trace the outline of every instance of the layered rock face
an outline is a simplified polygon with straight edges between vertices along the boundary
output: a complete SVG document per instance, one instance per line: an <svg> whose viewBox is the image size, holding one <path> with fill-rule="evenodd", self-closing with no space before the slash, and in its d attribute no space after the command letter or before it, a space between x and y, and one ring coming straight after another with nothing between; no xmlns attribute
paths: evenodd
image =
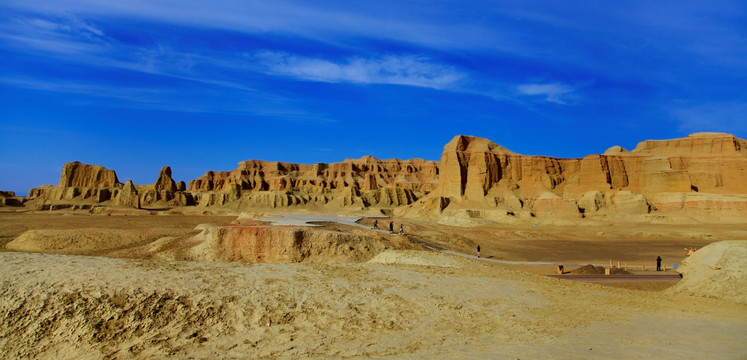
<svg viewBox="0 0 747 360"><path fill-rule="evenodd" d="M535 196L544 190L551 190L564 181L563 169L568 168L572 161L547 157L518 155L486 139L468 136L457 136L445 146L441 161L441 175L438 182L437 193L441 196L458 199L481 199L487 195L489 191L499 184L508 189L521 188L523 193Z"/></svg>
<svg viewBox="0 0 747 360"><path fill-rule="evenodd" d="M360 159L348 159L343 162L327 164L321 163L310 165L252 160L240 162L237 169L229 172L217 172L211 171L199 178L189 182L189 189L199 200L200 204L222 204L242 198L247 204L263 205L272 207L305 204L325 205L331 202L336 202L343 206L396 206L407 205L435 188L438 175L438 166L436 162L417 159L403 161L395 159L381 160L367 156Z"/></svg>
<svg viewBox="0 0 747 360"><path fill-rule="evenodd" d="M99 166L75 162L64 165L59 185L31 189L28 199L56 202L74 200L131 207L200 205L229 207L237 209L300 206L358 210L369 208L394 209L396 215L442 220L451 224L463 224L482 219L501 222L532 221L536 218L555 219L578 219L586 217L611 217L634 221L659 221L660 216L686 221L702 218L712 221L743 221L747 216L747 141L728 134L700 133L680 139L642 141L632 152L615 145L600 155L589 155L580 159L564 159L516 154L484 138L457 136L445 146L440 162L421 160L380 160L369 156L331 164L319 163L310 165L252 160L241 162L236 170L221 172L210 171L187 184L172 180L170 167L162 168L154 184L140 185L119 182L115 172Z"/></svg>
<svg viewBox="0 0 747 360"><path fill-rule="evenodd" d="M156 203L160 201L172 206L189 205L193 203L191 196L183 191L179 191L177 185L171 177L171 169L167 166L160 170L156 183L149 185L135 185L129 180L124 184L120 183L115 172L102 166L83 164L78 161L64 164L60 181L58 186L46 185L31 189L27 198L31 200L43 200L37 206L39 210L47 209L51 206L47 202L57 204L58 209L61 202L80 202L92 204L111 202L113 205L138 208Z"/></svg>
<svg viewBox="0 0 747 360"><path fill-rule="evenodd" d="M33 200L38 198L51 201L70 200L78 198L95 202L103 202L111 199L113 191L118 190L122 185L119 181L115 172L102 166L84 164L77 162L66 163L63 167L60 180L58 186L46 185L41 187L30 189L28 198Z"/></svg>
<svg viewBox="0 0 747 360"><path fill-rule="evenodd" d="M64 188L74 187L83 188L109 188L114 186L120 184L115 171L106 168L102 166L82 164L76 161L64 165L62 170L59 187Z"/></svg>
<svg viewBox="0 0 747 360"><path fill-rule="evenodd" d="M681 211L699 215L707 214L716 215L741 216L747 213L747 141L728 134L700 133L682 139L642 142L631 153L618 146L609 149L602 155L589 155L582 159L560 159L548 157L518 155L482 138L458 136L446 145L440 163L440 175L437 188L429 197L441 197L438 201L423 199L430 204L451 204L452 209L466 208L495 209L509 213L528 212L533 216L563 216L576 217L600 214L642 215L651 212L663 213Z"/></svg>

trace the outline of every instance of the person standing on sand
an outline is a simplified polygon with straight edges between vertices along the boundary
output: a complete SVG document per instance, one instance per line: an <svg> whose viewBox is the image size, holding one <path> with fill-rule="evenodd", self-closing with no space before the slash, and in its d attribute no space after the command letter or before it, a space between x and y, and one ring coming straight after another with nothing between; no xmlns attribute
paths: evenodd
<svg viewBox="0 0 747 360"><path fill-rule="evenodd" d="M373 229L378 230L378 220L375 220L373 225Z"/></svg>
<svg viewBox="0 0 747 360"><path fill-rule="evenodd" d="M657 256L656 263L657 264L656 267L656 271L661 271L661 264L662 260L660 256Z"/></svg>
<svg viewBox="0 0 747 360"><path fill-rule="evenodd" d="M404 224L400 224L399 233L400 235L404 234L403 225Z"/></svg>
<svg viewBox="0 0 747 360"><path fill-rule="evenodd" d="M389 226L390 234L391 234L395 233L393 231L393 222L390 221Z"/></svg>
<svg viewBox="0 0 747 360"><path fill-rule="evenodd" d="M477 245L477 257L480 258L480 249L481 251L480 245Z"/></svg>

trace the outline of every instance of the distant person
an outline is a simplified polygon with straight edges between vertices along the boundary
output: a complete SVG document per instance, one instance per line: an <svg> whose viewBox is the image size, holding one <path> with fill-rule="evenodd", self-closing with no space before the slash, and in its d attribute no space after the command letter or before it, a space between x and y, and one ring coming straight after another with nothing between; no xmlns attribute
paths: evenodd
<svg viewBox="0 0 747 360"><path fill-rule="evenodd" d="M480 245L477 245L477 257L480 258L480 253L481 249Z"/></svg>
<svg viewBox="0 0 747 360"><path fill-rule="evenodd" d="M661 264L662 260L660 256L657 256L656 263L657 264L656 267L656 271L661 271Z"/></svg>
<svg viewBox="0 0 747 360"><path fill-rule="evenodd" d="M394 233L393 226L393 222L390 221L389 226L389 230L391 235L392 234Z"/></svg>
<svg viewBox="0 0 747 360"><path fill-rule="evenodd" d="M373 225L373 229L378 230L378 220L375 220Z"/></svg>
<svg viewBox="0 0 747 360"><path fill-rule="evenodd" d="M404 234L403 225L404 224L401 224L399 229L399 233L400 235Z"/></svg>

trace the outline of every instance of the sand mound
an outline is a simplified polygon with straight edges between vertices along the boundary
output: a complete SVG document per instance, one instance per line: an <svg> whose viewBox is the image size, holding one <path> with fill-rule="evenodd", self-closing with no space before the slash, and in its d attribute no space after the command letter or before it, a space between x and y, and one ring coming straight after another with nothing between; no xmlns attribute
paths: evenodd
<svg viewBox="0 0 747 360"><path fill-rule="evenodd" d="M192 230L158 229L117 229L85 228L81 229L53 230L49 229L39 230L28 230L6 245L6 249L29 252L42 252L72 254L85 254L134 246L151 242L165 236L184 235Z"/></svg>
<svg viewBox="0 0 747 360"><path fill-rule="evenodd" d="M575 269L570 271L570 274L579 275L600 275L605 274L605 267L601 266L594 266L590 264ZM611 274L629 274L631 273L623 269L615 268L611 268Z"/></svg>
<svg viewBox="0 0 747 360"><path fill-rule="evenodd" d="M377 255L367 262L369 263L392 264L409 265L432 266L456 268L461 267L461 264L464 260L446 254L430 251L406 250L387 250Z"/></svg>
<svg viewBox="0 0 747 360"><path fill-rule="evenodd" d="M747 241L740 240L717 242L701 248L684 261L680 269L683 279L669 290L671 292L682 293L690 295L715 298L743 304L747 304L747 251Z"/></svg>

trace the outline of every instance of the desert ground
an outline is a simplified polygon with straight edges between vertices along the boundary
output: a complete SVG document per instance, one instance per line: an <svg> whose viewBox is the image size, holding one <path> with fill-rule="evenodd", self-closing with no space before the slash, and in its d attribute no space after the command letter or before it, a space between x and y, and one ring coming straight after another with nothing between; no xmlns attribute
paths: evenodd
<svg viewBox="0 0 747 360"><path fill-rule="evenodd" d="M343 255L335 244L325 244L305 232L302 237L317 249L298 261L264 255L268 262L224 261L205 250L191 251L202 244L223 247L231 241L195 240L207 223L219 227L262 228L272 227L261 217L273 214L191 214L141 211L95 215L79 211L0 212L0 227L3 249L0 255L2 325L0 347L4 358L288 358L647 358L653 356L687 359L739 359L747 357L747 303L686 295L673 282L608 284L579 282L542 276L554 273L555 264L607 264L612 259L651 265L657 254L673 264L682 262L685 247L700 247L722 239L747 238L745 226L624 225L551 227L517 226L459 228L391 218L392 222L405 224L406 235L394 235L368 228L376 218L363 218L357 226L329 221L303 231L347 234L376 252L346 246L341 249L358 255ZM436 252L412 241L413 237L466 256ZM301 226L275 226L299 234ZM473 256L476 243L481 245L483 259ZM520 262L511 264L490 262L491 259ZM389 218L378 218L381 227L388 225Z"/></svg>

